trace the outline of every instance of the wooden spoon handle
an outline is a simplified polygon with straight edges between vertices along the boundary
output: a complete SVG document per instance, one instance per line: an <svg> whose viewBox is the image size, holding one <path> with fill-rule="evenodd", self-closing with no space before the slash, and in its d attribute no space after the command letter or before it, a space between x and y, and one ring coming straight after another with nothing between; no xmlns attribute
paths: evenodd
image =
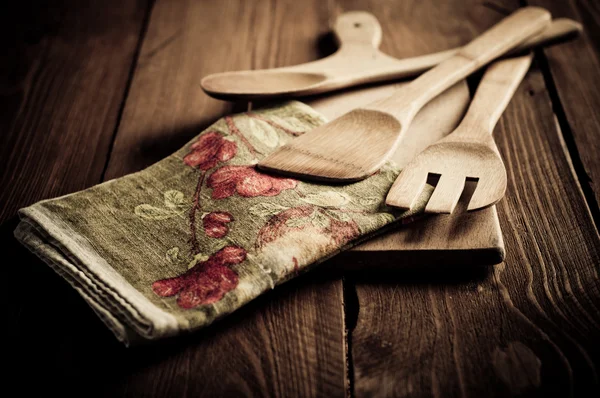
<svg viewBox="0 0 600 398"><path fill-rule="evenodd" d="M459 50L457 54L422 75L406 86L405 90L386 99L368 105L367 109L381 111L391 114L403 124L408 124L419 110L429 101L443 91L491 61L509 51L528 38L546 27L550 22L551 17L549 12L543 8L533 7L525 7L515 12L503 20Z"/></svg>
<svg viewBox="0 0 600 398"><path fill-rule="evenodd" d="M529 69L533 58L532 54L498 61L488 67L478 87L467 113L455 131L447 137L450 141L459 137L471 139L488 139L500 117L506 108L517 88Z"/></svg>

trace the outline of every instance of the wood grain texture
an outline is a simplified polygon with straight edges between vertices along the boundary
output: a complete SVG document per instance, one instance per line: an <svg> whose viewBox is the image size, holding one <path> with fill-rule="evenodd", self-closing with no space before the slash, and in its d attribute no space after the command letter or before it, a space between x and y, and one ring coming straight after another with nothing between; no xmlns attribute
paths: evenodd
<svg viewBox="0 0 600 398"><path fill-rule="evenodd" d="M356 396L586 396L597 394L599 352L594 342L600 336L598 308L600 289L597 266L600 261L600 242L564 153L560 135L555 126L551 105L540 71L534 68L513 98L495 133L499 148L508 168L508 196L497 205L507 248L507 261L487 271L453 267L448 269L439 262L405 271L370 273L362 272L353 277L356 288L356 326L351 330L354 390ZM448 4L443 19L437 16L432 2L420 1L396 10L396 19L410 12L403 40L399 38L397 54L389 49L384 38L382 49L395 56L412 55L453 45L466 28L472 34L492 24L500 16L488 8L473 3L468 5ZM414 47L421 26L427 26L439 36L428 39L431 47ZM387 20L379 16L387 9L377 1L368 5L380 20L385 31ZM511 10L519 4L506 2L501 7Z"/></svg>
<svg viewBox="0 0 600 398"><path fill-rule="evenodd" d="M596 210L600 201L600 133L600 91L597 83L600 79L600 3L596 1L583 1L567 0L563 1L541 0L528 0L529 4L547 7L553 14L572 18L582 23L585 30L580 39L556 48L543 49L550 71L549 75L551 95L556 96L556 111L561 123L567 144L571 150L575 167L580 177L580 181L596 217L596 228L600 221Z"/></svg>
<svg viewBox="0 0 600 398"><path fill-rule="evenodd" d="M0 65L0 157L4 163L0 173L0 182L4 188L0 194L0 222L15 215L17 209L39 200L79 190L99 182L109 149L139 38L145 13L145 3L132 1L112 2L102 5L91 2L81 2L74 6L68 2L38 1L29 0L13 8L9 6L1 12L3 50Z"/></svg>
<svg viewBox="0 0 600 398"><path fill-rule="evenodd" d="M0 181L3 187L0 193L0 245L3 255L3 279L6 283L2 293L5 324L9 325L3 358L4 364L10 364L6 378L10 394L27 395L35 390L45 393L64 390L71 380L69 376L59 373L67 366L76 366L64 358L68 351L62 345L69 345L68 331L71 326L74 333L81 332L78 322L86 323L91 315L90 326L104 328L72 289L17 242L12 235L17 223L16 210L37 201L77 191L99 183L106 163L146 15L147 5L144 1L28 1L3 3L0 7L0 151Z"/></svg>
<svg viewBox="0 0 600 398"><path fill-rule="evenodd" d="M364 179L378 171L397 149L401 136L405 134L414 118L424 105L441 93L496 58L506 53L537 33L549 26L551 17L547 11L538 7L527 7L516 11L502 20L467 44L455 55L419 76L392 96L368 104L363 108L356 109L305 134L278 149L259 161L258 168L310 180L350 183Z"/></svg>
<svg viewBox="0 0 600 398"><path fill-rule="evenodd" d="M8 391L21 395L154 396L343 396L350 381L355 396L598 396L599 285L598 281L599 241L563 150L542 76L536 68L526 79L496 130L500 151L509 169L508 195L498 206L508 251L505 263L488 271L442 266L443 256L411 270L344 275L348 279L343 293L339 274L317 270L276 289L204 331L153 346L124 349L72 288L12 240L16 209L43 198L71 192L99 182L115 128L147 8L144 2L99 3L95 2L26 2L20 13L0 12L5 32L0 37L10 44L1 65L0 154L8 167L0 171L5 190L0 194L1 234L5 268L4 311L7 315ZM153 9L106 177L111 178L135 171L170 154L215 119L232 110L231 105L208 99L198 86L202 75L225 70L267 68L298 64L331 54L333 46L315 46L315 36L327 33L329 22L345 10L369 10L380 20L384 33L381 50L395 57L414 56L460 46L502 17L496 10L513 10L520 4L517 0L489 3L422 0L390 3L383 0L252 2L241 1L158 1ZM598 31L591 3L550 1L546 5L558 16L581 17L589 32L584 52L569 53L578 77L566 76L556 99L573 98L580 108L570 116L591 136L577 146L593 162L596 79L580 80L595 74L592 52ZM568 72L568 63L555 63L549 55L552 76ZM358 252L342 261L359 262ZM344 341L344 321L351 332ZM351 369L347 369L345 354L350 354ZM381 261L360 257L375 266ZM569 92L575 86L583 95ZM427 239L417 235L406 240Z"/></svg>
<svg viewBox="0 0 600 398"><path fill-rule="evenodd" d="M316 1L308 3L288 2L248 2L240 0L227 2L159 1L154 6L140 57L106 173L107 180L136 171L173 152L219 117L234 111L233 105L212 99L202 92L199 82L202 76L220 69L240 69L298 63L317 58L316 33L327 28L325 8ZM213 326L207 334L195 336L192 343L178 344L177 350L157 350L146 359L149 363L136 376L116 383L115 393L123 389L132 395L191 396L343 396L347 388L341 279L334 276L320 281L306 278L281 286L274 292L237 311L232 318ZM115 353L115 358L127 358L128 352ZM276 40L271 33L274 29L280 31ZM245 110L245 103L235 109ZM156 393L157 386L164 386Z"/></svg>

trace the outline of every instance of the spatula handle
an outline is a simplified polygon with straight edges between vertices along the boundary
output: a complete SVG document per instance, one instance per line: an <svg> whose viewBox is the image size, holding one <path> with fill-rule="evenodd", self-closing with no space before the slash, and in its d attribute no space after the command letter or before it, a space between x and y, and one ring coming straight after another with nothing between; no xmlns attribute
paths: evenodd
<svg viewBox="0 0 600 398"><path fill-rule="evenodd" d="M491 61L509 51L527 39L543 29L550 23L551 15L547 10L537 7L525 7L510 15L459 50L454 56L417 78L398 93L386 99L367 105L368 109L381 111L391 114L404 124L408 124L419 110L428 102L443 91Z"/></svg>
<svg viewBox="0 0 600 398"><path fill-rule="evenodd" d="M498 61L488 67L478 87L467 113L457 128L451 135L452 139L460 137L469 139L486 138L493 132L495 126L529 68L533 58L532 54Z"/></svg>

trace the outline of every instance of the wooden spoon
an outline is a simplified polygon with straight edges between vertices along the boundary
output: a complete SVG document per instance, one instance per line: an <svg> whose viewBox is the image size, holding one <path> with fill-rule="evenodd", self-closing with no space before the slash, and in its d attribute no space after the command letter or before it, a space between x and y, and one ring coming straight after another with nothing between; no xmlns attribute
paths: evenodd
<svg viewBox="0 0 600 398"><path fill-rule="evenodd" d="M499 56L514 48L529 37L544 29L550 22L550 13L544 9L536 7L527 7L516 11L461 49L458 53L422 75L406 86L398 93L348 113L297 138L263 159L258 165L261 169L279 172L297 177L338 182L349 182L361 180L376 172L396 150L403 131L407 129L417 112L430 100L451 86Z"/></svg>
<svg viewBox="0 0 600 398"><path fill-rule="evenodd" d="M415 76L433 67L456 54L460 48L399 60L385 54L378 50L381 40L381 28L376 18L371 13L355 11L342 14L337 20L334 29L334 33L339 45L338 51L330 56L316 61L294 66L264 70L227 72L208 75L202 79L201 85L205 92L214 97L222 99L261 99L277 97L296 97L317 94L367 83L379 82ZM509 54L530 49L539 45L561 40L579 33L582 29L580 24L570 19L557 19L541 32L522 43Z"/></svg>

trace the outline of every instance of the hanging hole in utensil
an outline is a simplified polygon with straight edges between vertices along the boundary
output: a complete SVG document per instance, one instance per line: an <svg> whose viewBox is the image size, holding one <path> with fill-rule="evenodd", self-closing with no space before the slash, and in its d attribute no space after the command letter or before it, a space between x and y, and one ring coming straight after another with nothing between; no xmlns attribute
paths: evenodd
<svg viewBox="0 0 600 398"><path fill-rule="evenodd" d="M357 22L355 22L354 25L355 28L359 28L361 27L361 23Z"/></svg>

